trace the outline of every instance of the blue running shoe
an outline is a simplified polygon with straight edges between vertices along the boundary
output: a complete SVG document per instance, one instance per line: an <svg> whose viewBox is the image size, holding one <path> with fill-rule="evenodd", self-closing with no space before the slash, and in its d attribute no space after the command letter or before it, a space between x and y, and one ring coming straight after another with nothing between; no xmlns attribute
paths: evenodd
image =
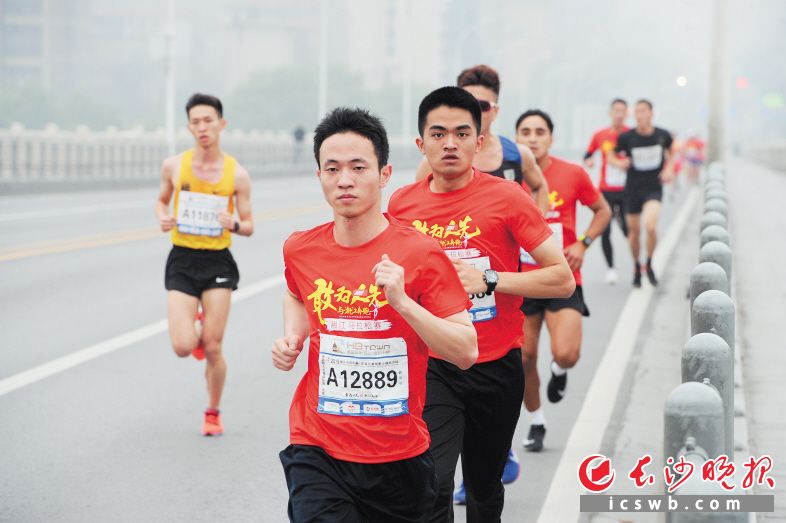
<svg viewBox="0 0 786 523"><path fill-rule="evenodd" d="M509 484L515 482L518 478L520 474L520 464L518 459L511 448L509 451L507 460L502 475L502 484Z"/></svg>
<svg viewBox="0 0 786 523"><path fill-rule="evenodd" d="M458 487L454 490L453 495L453 500L455 504L460 505L466 505L466 492L464 488L463 480Z"/></svg>

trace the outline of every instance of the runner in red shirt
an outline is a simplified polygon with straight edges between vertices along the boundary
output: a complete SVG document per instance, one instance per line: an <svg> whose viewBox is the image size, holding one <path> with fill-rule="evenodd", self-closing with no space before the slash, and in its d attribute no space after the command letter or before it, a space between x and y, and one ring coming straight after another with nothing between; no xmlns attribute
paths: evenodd
<svg viewBox="0 0 786 523"><path fill-rule="evenodd" d="M686 166L686 172L689 182L695 184L698 179L700 170L705 160L705 144L696 131L689 130L687 134L687 138L681 149L680 155Z"/></svg>
<svg viewBox="0 0 786 523"><path fill-rule="evenodd" d="M426 370L429 351L465 370L477 359L477 336L467 312L468 300L460 280L437 242L381 214L381 191L392 174L387 161L389 146L382 122L365 111L340 108L329 114L315 129L314 146L319 168L317 173L326 198L334 212L334 221L291 236L284 245L285 274L288 288L284 300L285 336L274 341L272 355L274 367L291 371L307 337L309 341L308 368L295 393L290 412L290 445L280 453L290 495L288 514L291 521L424 521L436 498L435 462L429 451L429 434L422 416L426 390Z"/></svg>
<svg viewBox="0 0 786 523"><path fill-rule="evenodd" d="M484 138L481 148L475 156L473 166L479 170L498 177L516 181L528 192L531 193L541 211L546 212L548 205L548 188L542 173L531 151L509 139L492 131L492 126L495 121L500 109L498 102L501 81L496 70L487 65L477 65L461 71L457 79L457 86L465 89L477 99L481 107L481 134ZM431 168L424 157L416 172L416 180L421 180L431 173Z"/></svg>
<svg viewBox="0 0 786 523"><path fill-rule="evenodd" d="M625 100L618 98L612 101L609 113L611 118L611 126L597 131L592 137L584 157L584 163L589 169L594 167L593 156L597 150L601 152L601 167L598 187L610 206L614 217L622 232L627 238L627 226L625 220L624 201L623 194L626 178L626 171L608 163L607 155L612 154L617 142L618 135L630 129L624 124L628 113L628 106ZM608 268L605 282L612 285L618 282L618 274L614 266L611 238L611 222L602 233L602 248Z"/></svg>
<svg viewBox="0 0 786 523"><path fill-rule="evenodd" d="M517 137L533 151L543 171L550 188L550 209L546 217L555 237L561 239L565 256L574 274L576 289L572 297L541 299L525 298L521 310L525 314L523 351L525 379L524 403L531 416L530 432L523 446L530 451L541 451L546 430L539 389L540 383L537 367L538 344L541 329L544 319L550 336L552 353L551 378L547 387L547 396L554 404L564 397L567 381L567 370L575 366L579 358L582 334L582 316L590 316L583 298L581 271L585 251L610 222L611 211L603 196L594 186L587 172L580 166L549 155L553 134L553 123L548 114L540 110L529 110L520 116L517 123ZM595 214L585 233L576 237L576 203L588 206ZM537 270L539 266L529 253L521 251L521 271L526 272Z"/></svg>
<svg viewBox="0 0 786 523"><path fill-rule="evenodd" d="M438 499L430 520L441 522L453 520L451 495L456 464L460 453L467 496L467 522L499 522L504 501L504 489L501 478L523 399L523 371L519 346L522 318L519 308L522 296L546 297L571 295L575 286L569 267L535 203L519 184L478 171L471 166L482 143L480 105L470 93L458 87L443 87L427 95L420 105L418 146L427 159L432 171L427 177L394 193L388 207L390 215L410 225L428 237L437 238L454 264L466 291L472 299L471 315L478 334L479 357L475 366L464 372L438 354L432 354L428 364L426 405L424 415L432 440L430 449L436 459L439 482ZM527 273L518 273L519 245L527 248L544 268Z"/></svg>

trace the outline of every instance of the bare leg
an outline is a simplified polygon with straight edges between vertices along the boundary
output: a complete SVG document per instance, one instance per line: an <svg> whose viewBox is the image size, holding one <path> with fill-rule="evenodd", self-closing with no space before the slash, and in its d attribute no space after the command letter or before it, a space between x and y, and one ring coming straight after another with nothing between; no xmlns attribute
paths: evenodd
<svg viewBox="0 0 786 523"><path fill-rule="evenodd" d="M188 357L197 346L199 342L194 326L194 320L198 307L199 299L195 297L176 290L168 291L167 297L168 303L168 318L170 338L174 352L180 357Z"/></svg>
<svg viewBox="0 0 786 523"><path fill-rule="evenodd" d="M537 368L538 345L540 333L543 321L543 314L539 314L525 317L523 327L524 337L524 341L522 345L522 356L524 371L524 404L528 412L533 412L540 408L541 404L539 386L540 388L540 381Z"/></svg>
<svg viewBox="0 0 786 523"><path fill-rule="evenodd" d="M661 209L661 202L657 200L649 200L643 205L642 215L641 215L647 236L646 246L648 259L652 259L657 242L657 225Z"/></svg>
<svg viewBox="0 0 786 523"><path fill-rule="evenodd" d="M550 335L552 353L555 363L564 370L574 367L580 356L580 352L582 336L582 316L580 312L571 308L565 308L558 311L547 311L545 315L546 324Z"/></svg>
<svg viewBox="0 0 786 523"><path fill-rule="evenodd" d="M222 350L222 345L225 327L227 322L231 303L231 289L216 288L205 291L202 295L203 308L205 317L202 338L207 362L205 372L209 397L209 408L218 409L223 391L227 369Z"/></svg>

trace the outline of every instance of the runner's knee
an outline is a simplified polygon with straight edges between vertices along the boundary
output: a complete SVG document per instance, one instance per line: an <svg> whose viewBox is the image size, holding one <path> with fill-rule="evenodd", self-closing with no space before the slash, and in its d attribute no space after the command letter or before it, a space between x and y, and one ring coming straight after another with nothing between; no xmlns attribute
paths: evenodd
<svg viewBox="0 0 786 523"><path fill-rule="evenodd" d="M222 344L221 340L214 340L204 340L205 354L209 362L222 357Z"/></svg>
<svg viewBox="0 0 786 523"><path fill-rule="evenodd" d="M554 360L560 367L564 369L568 369L574 367L578 361L580 357L580 350L571 350L560 353L554 355Z"/></svg>
<svg viewBox="0 0 786 523"><path fill-rule="evenodd" d="M193 350L196 346L196 344L186 339L181 340L174 340L172 345L174 351L178 357L184 358L190 356Z"/></svg>

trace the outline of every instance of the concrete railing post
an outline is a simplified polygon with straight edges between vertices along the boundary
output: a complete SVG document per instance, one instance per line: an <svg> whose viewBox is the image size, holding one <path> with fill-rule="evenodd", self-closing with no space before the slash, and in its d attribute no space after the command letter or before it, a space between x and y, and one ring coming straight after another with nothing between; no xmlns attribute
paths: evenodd
<svg viewBox="0 0 786 523"><path fill-rule="evenodd" d="M731 348L721 337L711 333L699 333L689 339L683 349L681 370L683 383L688 382L703 382L706 378L716 388L723 402L724 434L724 452L731 460L734 450L734 378L733 374L734 360Z"/></svg>
<svg viewBox="0 0 786 523"><path fill-rule="evenodd" d="M729 287L730 287L733 275L732 258L732 252L730 248L726 243L719 241L709 241L702 246L699 253L699 263L709 262L717 264L725 271ZM730 296L730 291L725 293Z"/></svg>
<svg viewBox="0 0 786 523"><path fill-rule="evenodd" d="M710 225L701 231L700 238L700 247L711 241L719 241L730 246L730 236L725 227L717 225Z"/></svg>
<svg viewBox="0 0 786 523"><path fill-rule="evenodd" d="M726 217L722 214L717 212L711 211L706 211L700 220L700 230L702 230L709 226L713 225L717 225L721 226L725 228L727 226L727 222Z"/></svg>
<svg viewBox="0 0 786 523"><path fill-rule="evenodd" d="M706 451L708 456L717 456L723 453L725 447L723 402L719 393L711 384L695 382L685 382L673 389L666 400L664 408L664 467L670 457L676 459L688 437L693 437Z"/></svg>

